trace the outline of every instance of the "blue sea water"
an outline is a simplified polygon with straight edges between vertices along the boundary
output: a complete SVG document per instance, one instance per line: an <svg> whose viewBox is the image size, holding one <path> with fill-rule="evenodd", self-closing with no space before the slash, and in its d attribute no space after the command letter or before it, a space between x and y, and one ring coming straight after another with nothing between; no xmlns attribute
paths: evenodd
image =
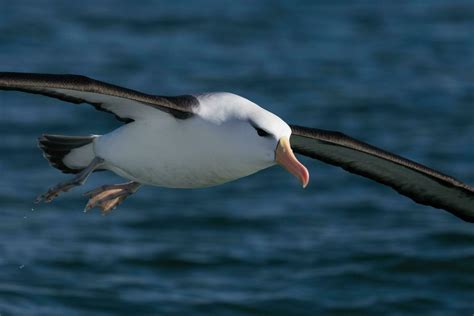
<svg viewBox="0 0 474 316"><path fill-rule="evenodd" d="M198 190L175 190L146 187L108 216L101 216L99 211L81 212L87 200L80 193L101 184L119 182L118 177L105 173L95 174L83 188L74 190L50 204L34 206L34 196L68 177L50 168L36 147L36 137L42 133L77 134L104 133L120 125L111 115L37 95L0 91L0 315L470 315L474 313L474 226L440 210L419 205L387 188L324 163L302 158L312 176L309 187L303 191L292 177L277 167L216 188ZM470 0L352 1L49 1L0 1L0 70L54 73L76 73L155 94L171 95L209 91L228 91L240 94L276 113L290 123L340 131L418 161L474 185L474 2Z"/></svg>

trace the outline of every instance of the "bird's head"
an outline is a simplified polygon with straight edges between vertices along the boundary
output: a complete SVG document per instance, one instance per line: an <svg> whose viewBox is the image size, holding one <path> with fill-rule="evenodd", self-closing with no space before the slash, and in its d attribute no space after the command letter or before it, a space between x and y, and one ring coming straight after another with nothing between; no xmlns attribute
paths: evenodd
<svg viewBox="0 0 474 316"><path fill-rule="evenodd" d="M304 188L306 187L309 181L309 173L306 167L300 162L298 160L294 154L290 143L291 129L287 123L274 114L263 109L260 111L252 112L249 118L249 124L254 129L252 138L259 144L260 150L264 152L267 159L280 165L297 178L298 178Z"/></svg>
<svg viewBox="0 0 474 316"><path fill-rule="evenodd" d="M262 169L275 164L279 164L298 179L305 188L309 181L309 173L306 167L298 161L294 154L290 144L291 129L289 125L276 115L264 109L252 102L242 97L228 93L214 93L200 98L203 103L200 115L205 117L220 125L227 125L225 131L226 135L222 135L227 140L227 144L232 147L233 157L240 159L244 164L257 166L257 170Z"/></svg>

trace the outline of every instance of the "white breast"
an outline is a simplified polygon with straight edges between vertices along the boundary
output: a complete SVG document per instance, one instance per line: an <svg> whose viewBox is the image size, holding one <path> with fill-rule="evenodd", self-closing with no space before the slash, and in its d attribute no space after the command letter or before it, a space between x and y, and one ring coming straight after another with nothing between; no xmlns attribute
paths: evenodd
<svg viewBox="0 0 474 316"><path fill-rule="evenodd" d="M218 123L210 122L198 116L183 120L174 119L164 112L147 119L130 123L108 134L102 136L95 142L95 153L107 161L107 168L123 177L146 184L176 188L193 188L206 187L220 184L246 176L273 165L269 160L256 160L252 150L256 150L252 144L246 145L244 140L254 135L245 135L252 132L250 129L243 129L240 123L232 120Z"/></svg>

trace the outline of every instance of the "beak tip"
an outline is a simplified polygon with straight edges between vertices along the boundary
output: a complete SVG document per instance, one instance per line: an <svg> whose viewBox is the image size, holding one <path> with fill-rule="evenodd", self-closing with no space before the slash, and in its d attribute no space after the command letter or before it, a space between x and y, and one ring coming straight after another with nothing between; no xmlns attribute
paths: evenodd
<svg viewBox="0 0 474 316"><path fill-rule="evenodd" d="M309 172L306 170L305 174L302 180L302 188L304 189L308 186L309 182Z"/></svg>

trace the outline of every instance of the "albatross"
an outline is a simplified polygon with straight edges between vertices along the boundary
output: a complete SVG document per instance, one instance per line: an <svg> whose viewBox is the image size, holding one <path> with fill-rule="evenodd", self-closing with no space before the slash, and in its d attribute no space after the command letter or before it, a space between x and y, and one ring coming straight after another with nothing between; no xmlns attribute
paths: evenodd
<svg viewBox="0 0 474 316"><path fill-rule="evenodd" d="M98 110L113 114L125 124L105 135L69 136L44 134L38 138L38 143L45 157L52 166L65 173L75 174L71 179L53 186L45 193L37 197L36 202L50 202L61 193L83 184L94 171L109 170L126 179L125 183L104 185L84 194L89 198L85 210L98 206L103 212L109 212L144 185L149 185L173 188L199 188L215 186L244 177L275 165L280 165L293 175L306 187L309 181L308 169L296 158L295 153L316 159L342 168L352 173L371 179L388 186L418 203L445 210L468 222L474 222L474 188L454 178L415 162L337 132L288 124L277 116L245 98L235 94L222 92L193 95L169 96L151 95L78 75L70 75L0 72L0 90L11 90L44 95L76 104L88 103Z"/></svg>

